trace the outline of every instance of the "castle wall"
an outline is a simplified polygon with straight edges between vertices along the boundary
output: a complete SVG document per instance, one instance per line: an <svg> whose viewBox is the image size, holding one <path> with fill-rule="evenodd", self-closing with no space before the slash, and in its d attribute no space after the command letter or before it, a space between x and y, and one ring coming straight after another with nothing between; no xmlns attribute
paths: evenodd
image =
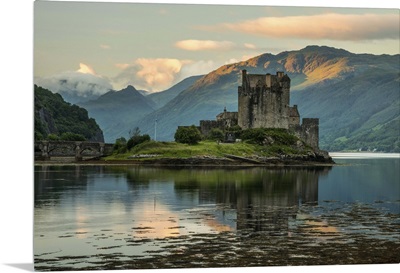
<svg viewBox="0 0 400 273"><path fill-rule="evenodd" d="M289 129L289 110L290 88L290 80L287 76L285 79L282 73L275 75L247 75L245 69L242 73L242 86L238 86L238 124L242 129L255 128L280 128Z"/></svg>
<svg viewBox="0 0 400 273"><path fill-rule="evenodd" d="M302 127L301 139L309 145L314 148L319 149L319 119L317 118L303 118L301 127Z"/></svg>
<svg viewBox="0 0 400 273"><path fill-rule="evenodd" d="M293 105L295 106L289 108L289 130L292 127L300 124L300 116L297 107L297 105Z"/></svg>
<svg viewBox="0 0 400 273"><path fill-rule="evenodd" d="M225 124L224 120L201 120L200 123L200 132L205 136L207 136L210 132L212 129L217 128L221 130L224 130L225 128Z"/></svg>
<svg viewBox="0 0 400 273"><path fill-rule="evenodd" d="M306 143L308 145L312 147L312 148L319 149L319 119L317 118L303 118L302 123L301 125L294 125L290 127L290 132L291 132Z"/></svg>

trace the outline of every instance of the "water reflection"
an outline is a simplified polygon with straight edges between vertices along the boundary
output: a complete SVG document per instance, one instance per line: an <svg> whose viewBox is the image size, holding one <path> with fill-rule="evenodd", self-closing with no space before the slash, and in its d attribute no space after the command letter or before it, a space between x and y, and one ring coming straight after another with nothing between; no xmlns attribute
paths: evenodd
<svg viewBox="0 0 400 273"><path fill-rule="evenodd" d="M128 268L146 268L149 262L158 268L169 267L172 259L161 260L160 256L176 255L176 267L184 260L194 267L201 257L202 266L220 266L219 262L224 261L230 265L282 265L291 259L291 264L315 264L321 251L327 251L324 255L331 255L338 246L325 250L323 244L347 244L365 237L393 242L399 239L398 234L393 232L400 224L398 208L400 196L392 193L398 187L393 169L383 167L384 173L368 165L326 167L286 168L164 168L121 166L83 166L35 166L35 229L34 244L35 262L40 270L77 268L84 269L117 269L124 265ZM387 179L382 180L371 173L372 182L367 180L369 170L374 170ZM95 267L106 257L110 267ZM377 192L383 202L376 202L377 196L371 197L371 192ZM264 257L268 252L272 263L255 257ZM314 250L305 258L301 253ZM347 196L358 196L356 201L350 200ZM127 265L125 261L133 261L139 263ZM337 263L336 257L331 257L331 263ZM221 255L216 265L215 255ZM350 252L358 247L353 244ZM389 209L382 212L380 208ZM362 192L366 192L364 200Z"/></svg>
<svg viewBox="0 0 400 273"><path fill-rule="evenodd" d="M250 228L255 231L288 229L288 218L295 217L298 206L304 203L316 203L318 199L318 178L329 173L330 167L279 169L252 168L246 169L190 169L133 167L89 166L60 167L54 166L42 166L35 169L35 207L39 209L36 215L38 220L47 217L39 212L41 208L64 211L64 217L75 222L78 227L76 232L87 231L82 226L96 220L96 216L112 215L113 219L117 215L124 215L135 221L136 233L141 237L150 237L155 238L186 234L193 230L179 228L179 217L186 213L198 213L192 219L201 218L203 226L216 231L230 231ZM267 207L272 209L266 211ZM70 216L72 210L74 215Z"/></svg>

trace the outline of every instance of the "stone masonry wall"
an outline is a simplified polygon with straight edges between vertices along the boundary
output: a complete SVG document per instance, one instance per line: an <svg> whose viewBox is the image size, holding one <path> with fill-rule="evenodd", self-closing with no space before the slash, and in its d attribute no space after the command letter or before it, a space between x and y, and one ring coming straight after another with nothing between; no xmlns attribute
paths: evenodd
<svg viewBox="0 0 400 273"><path fill-rule="evenodd" d="M290 89L290 78L280 72L275 75L265 74L267 75L248 75L244 69L242 72L242 86L238 86L238 124L242 129L255 128L280 128L289 129L289 111Z"/></svg>

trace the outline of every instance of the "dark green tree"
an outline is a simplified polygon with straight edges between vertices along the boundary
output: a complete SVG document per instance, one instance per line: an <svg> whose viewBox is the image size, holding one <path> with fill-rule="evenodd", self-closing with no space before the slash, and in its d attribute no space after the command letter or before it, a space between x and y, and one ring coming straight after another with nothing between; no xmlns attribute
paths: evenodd
<svg viewBox="0 0 400 273"><path fill-rule="evenodd" d="M143 134L145 135L139 135L133 136L128 140L127 145L127 149L129 150L136 146L137 145L147 141L150 141L151 139L149 135L147 134Z"/></svg>
<svg viewBox="0 0 400 273"><path fill-rule="evenodd" d="M197 144L201 139L201 134L200 132L195 125L192 125L188 127L178 127L174 137L176 142L189 144L194 145L192 144Z"/></svg>
<svg viewBox="0 0 400 273"><path fill-rule="evenodd" d="M250 128L252 129L247 129L242 131L241 135L241 139L245 141L247 141L251 143L262 145L266 135L266 133L265 129L261 128Z"/></svg>
<svg viewBox="0 0 400 273"><path fill-rule="evenodd" d="M66 141L85 141L86 139L83 135L70 132L66 132L61 134L60 139Z"/></svg>
<svg viewBox="0 0 400 273"><path fill-rule="evenodd" d="M225 136L224 132L220 129L216 128L213 128L210 132L208 136L208 139L216 141L224 141L225 137Z"/></svg>
<svg viewBox="0 0 400 273"><path fill-rule="evenodd" d="M125 138L123 137L119 137L121 138L116 139L115 143L113 147L114 152L119 153L123 153L127 151L127 142Z"/></svg>

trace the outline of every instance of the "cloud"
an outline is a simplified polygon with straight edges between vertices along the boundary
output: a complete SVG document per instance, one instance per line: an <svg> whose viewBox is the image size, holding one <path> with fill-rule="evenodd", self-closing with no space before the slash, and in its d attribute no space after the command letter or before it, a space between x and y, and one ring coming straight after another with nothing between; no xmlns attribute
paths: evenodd
<svg viewBox="0 0 400 273"><path fill-rule="evenodd" d="M225 50L233 48L236 45L232 42L228 41L223 41L203 40L182 40L175 43L175 46L181 49L192 51L213 50Z"/></svg>
<svg viewBox="0 0 400 273"><path fill-rule="evenodd" d="M80 68L76 71L80 73L87 74L96 75L96 74L93 68L83 63L81 63L79 64Z"/></svg>
<svg viewBox="0 0 400 273"><path fill-rule="evenodd" d="M145 90L151 92L156 92L165 90L182 80L190 76L197 75L206 74L222 65L210 60L203 60L197 61L162 58L140 58L129 64L115 64L122 70L116 77L112 79L113 85L118 89L122 89L128 85L132 85L136 88Z"/></svg>
<svg viewBox="0 0 400 273"><path fill-rule="evenodd" d="M93 68L85 64L80 63L80 68L76 71L68 71L47 77L41 77L35 79L35 84L39 85L56 93L67 93L72 96L84 98L95 95L98 96L103 94L111 90L112 86L109 80L96 74Z"/></svg>
<svg viewBox="0 0 400 273"><path fill-rule="evenodd" d="M109 49L112 47L110 45L102 44L101 43L100 48L105 49Z"/></svg>
<svg viewBox="0 0 400 273"><path fill-rule="evenodd" d="M253 44L249 43L245 43L244 46L245 48L250 49L257 49L257 47Z"/></svg>
<svg viewBox="0 0 400 273"><path fill-rule="evenodd" d="M114 85L122 88L130 84L134 86L138 89L143 89L152 92L163 90L170 87L186 62L178 59L158 58L139 58L131 64L116 64L116 66L124 70L113 79Z"/></svg>
<svg viewBox="0 0 400 273"><path fill-rule="evenodd" d="M328 39L331 40L349 40L354 41L363 40L386 39L399 39L399 18L398 14L384 14L380 15L374 14L340 14L331 13L318 15L302 16L270 17L265 17L234 23L226 23L215 26L202 27L203 30L225 30L234 31L261 36L277 38Z"/></svg>
<svg viewBox="0 0 400 273"><path fill-rule="evenodd" d="M181 72L179 76L178 81L182 80L190 76L206 74L216 69L223 64L217 64L215 61L211 60L201 60L199 61L194 61L188 62L182 67Z"/></svg>

